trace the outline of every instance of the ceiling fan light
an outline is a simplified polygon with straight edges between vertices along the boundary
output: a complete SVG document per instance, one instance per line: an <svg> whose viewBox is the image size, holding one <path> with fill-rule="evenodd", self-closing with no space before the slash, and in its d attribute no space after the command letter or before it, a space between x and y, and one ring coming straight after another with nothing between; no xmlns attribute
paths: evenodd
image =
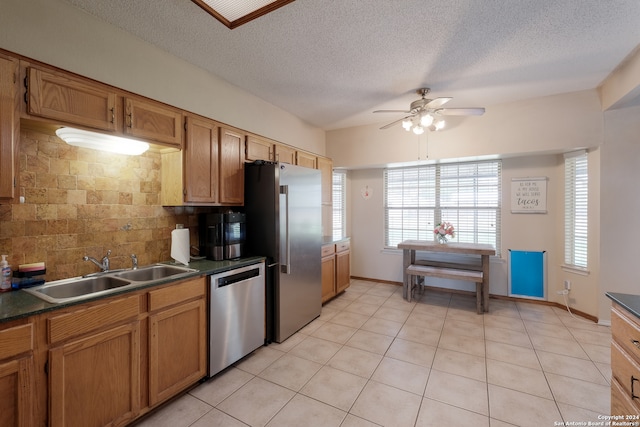
<svg viewBox="0 0 640 427"><path fill-rule="evenodd" d="M430 114L423 114L420 119L420 125L423 127L428 127L433 123L434 119L434 117Z"/></svg>
<svg viewBox="0 0 640 427"><path fill-rule="evenodd" d="M410 131L412 126L412 122L410 119L406 119L402 121L402 126L406 131Z"/></svg>
<svg viewBox="0 0 640 427"><path fill-rule="evenodd" d="M422 126L416 125L418 126L414 126L413 129L414 134L419 135L423 134L424 132L424 128Z"/></svg>
<svg viewBox="0 0 640 427"><path fill-rule="evenodd" d="M440 130L444 128L445 126L445 121L441 119L441 120L436 121L434 124L435 130Z"/></svg>

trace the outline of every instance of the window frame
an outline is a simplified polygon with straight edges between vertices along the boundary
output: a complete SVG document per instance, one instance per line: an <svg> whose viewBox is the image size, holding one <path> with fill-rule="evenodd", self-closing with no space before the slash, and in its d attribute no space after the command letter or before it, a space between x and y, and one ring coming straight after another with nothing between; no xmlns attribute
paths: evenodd
<svg viewBox="0 0 640 427"><path fill-rule="evenodd" d="M433 228L442 220L451 222L456 230L456 237L452 240L468 243L488 243L495 247L497 257L501 252L502 176L502 161L499 159L465 162L439 163L424 165L385 169L383 177L384 245L385 249L396 249L399 242L407 239L434 240Z"/></svg>
<svg viewBox="0 0 640 427"><path fill-rule="evenodd" d="M346 171L342 170L334 170L332 174L332 228L331 233L334 240L340 240L346 237L346 184L347 178ZM335 182L337 178L339 182Z"/></svg>
<svg viewBox="0 0 640 427"><path fill-rule="evenodd" d="M586 151L582 150L577 152L567 153L564 157L564 167L565 173L564 182L565 186L564 205L564 267L587 273L589 265L588 261L589 249L589 170L588 155Z"/></svg>

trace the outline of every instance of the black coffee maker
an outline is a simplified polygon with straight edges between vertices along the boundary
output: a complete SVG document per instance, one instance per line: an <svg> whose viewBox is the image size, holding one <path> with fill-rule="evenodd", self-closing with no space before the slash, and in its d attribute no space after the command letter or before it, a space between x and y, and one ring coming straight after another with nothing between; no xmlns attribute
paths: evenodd
<svg viewBox="0 0 640 427"><path fill-rule="evenodd" d="M219 261L220 260L238 258L243 256L245 252L246 230L246 217L244 213L239 213L229 212L227 213L207 213L199 214L199 244L200 254L211 260Z"/></svg>

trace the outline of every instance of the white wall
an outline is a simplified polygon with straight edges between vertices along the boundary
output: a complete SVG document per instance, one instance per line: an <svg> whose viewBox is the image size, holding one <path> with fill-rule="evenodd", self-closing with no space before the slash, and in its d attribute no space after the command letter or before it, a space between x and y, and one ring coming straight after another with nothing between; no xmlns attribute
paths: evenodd
<svg viewBox="0 0 640 427"><path fill-rule="evenodd" d="M599 109L598 97L594 90L529 100L490 108L484 116L461 119L445 131L417 137L399 127L388 130L379 130L379 125L336 130L327 132L327 152L334 160L334 166L351 168L349 175L350 226L348 232L352 239L352 275L398 282L402 281L401 252L384 250L383 170L381 165L445 160L499 157L503 158L502 201L502 257L492 259L490 293L508 295L508 249L547 252L547 300L564 303L556 291L562 289L564 280L571 280L570 307L594 316L602 316L599 307L599 231L600 147L604 138L604 115ZM564 253L564 159L562 153L589 147L590 181L590 232L589 275L584 275L563 269ZM512 214L510 210L510 189L512 177L548 177L547 214ZM443 280L434 284L455 289L472 290L471 284ZM360 188L367 186L373 189L373 197L367 200L360 198Z"/></svg>
<svg viewBox="0 0 640 427"><path fill-rule="evenodd" d="M561 152L584 147L597 147L603 142L603 115L596 90L591 90L539 98L489 107L482 117L447 117L447 128L441 132L426 132L419 137L397 125L384 131L378 128L385 123L335 130L327 132L327 155L333 158L335 167L362 168L415 161L433 160L496 155L504 156ZM388 122L393 120L395 116L390 116Z"/></svg>
<svg viewBox="0 0 640 427"><path fill-rule="evenodd" d="M61 0L2 0L0 15L0 48L127 90L222 122L267 137L319 154L325 154L325 131L309 125L293 115L278 108L217 77L164 52L143 41L80 10Z"/></svg>
<svg viewBox="0 0 640 427"><path fill-rule="evenodd" d="M606 138L602 147L601 160L601 191L600 196L601 224L600 249L601 285L598 293L600 317L608 319L610 305L604 294L609 291L639 295L640 291L640 278L638 267L640 263L640 249L638 245L640 241L640 106L606 112Z"/></svg>

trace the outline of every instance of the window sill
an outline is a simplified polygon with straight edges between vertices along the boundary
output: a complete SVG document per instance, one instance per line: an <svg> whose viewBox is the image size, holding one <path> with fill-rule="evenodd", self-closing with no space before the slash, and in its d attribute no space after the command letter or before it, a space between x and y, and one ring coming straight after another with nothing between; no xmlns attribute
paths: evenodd
<svg viewBox="0 0 640 427"><path fill-rule="evenodd" d="M590 271L584 268L574 266L566 265L562 265L561 268L564 271L572 273L583 276L588 276L590 275Z"/></svg>

